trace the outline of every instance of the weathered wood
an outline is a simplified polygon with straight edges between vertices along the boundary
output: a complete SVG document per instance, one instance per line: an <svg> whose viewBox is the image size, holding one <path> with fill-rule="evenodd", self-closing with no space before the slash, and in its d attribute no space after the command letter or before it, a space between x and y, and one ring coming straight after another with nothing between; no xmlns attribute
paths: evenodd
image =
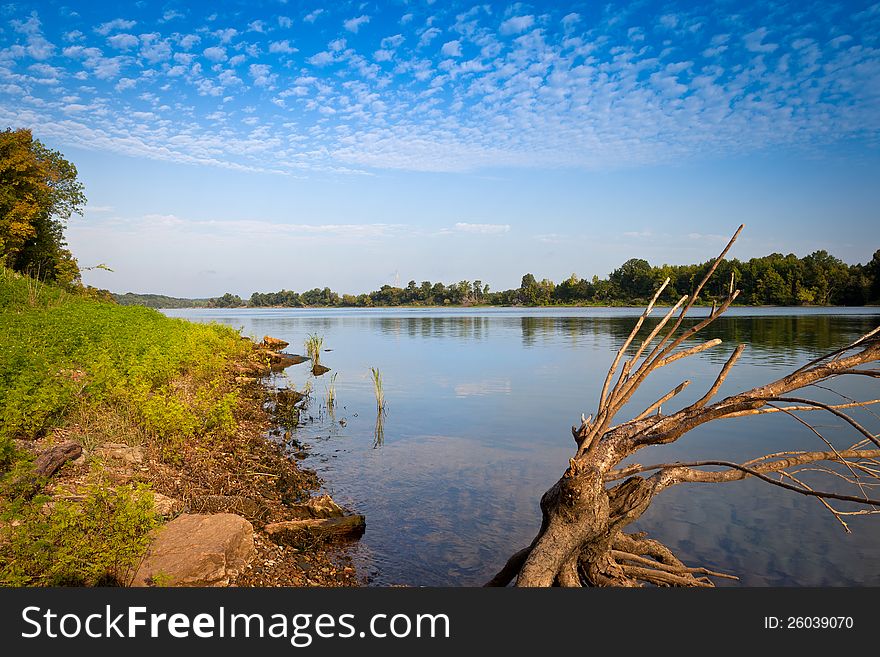
<svg viewBox="0 0 880 657"><path fill-rule="evenodd" d="M30 472L19 477L9 485L8 492L11 496L29 499L36 495L41 490L47 479L51 477L68 461L78 458L82 453L82 446L72 441L47 449L38 455Z"/></svg>
<svg viewBox="0 0 880 657"><path fill-rule="evenodd" d="M267 536L276 543L292 545L299 545L312 543L318 540L334 541L339 540L357 540L362 536L365 530L365 517L361 515L347 515L349 516L284 521L267 524L263 529Z"/></svg>
<svg viewBox="0 0 880 657"><path fill-rule="evenodd" d="M872 511L846 512L833 509L828 500L842 500L877 508L880 501L866 494L866 485L876 484L880 476L872 466L880 456L878 437L845 412L846 404L833 405L790 395L795 391L848 374L875 376L863 366L880 361L880 326L849 345L818 358L776 381L711 402L744 349L741 344L734 350L707 393L690 405L664 416L661 408L685 387L683 383L630 420L615 425L614 419L649 375L670 363L695 355L720 343L716 338L691 347L684 346L728 309L739 293L731 282L727 298L697 323L683 324L684 318L743 227L739 228L692 293L681 299L632 353L629 348L669 279L658 290L615 357L605 379L595 413L571 429L578 449L562 476L541 498L542 525L531 546L515 554L488 584L504 586L515 577L517 586L639 586L645 583L664 586L712 586L711 577L733 577L699 567L687 567L662 544L640 536L624 536L623 529L640 518L660 492L674 485L689 482L723 483L753 477L794 492L815 497L847 528L841 516ZM619 464L643 448L673 443L687 433L713 420L767 412L784 412L811 429L828 447L827 451L769 453L744 463L717 460L661 463L650 466ZM859 441L848 449L838 449L820 431L793 413L815 408L834 415L854 429ZM859 489L857 494L812 489L795 477L800 466L826 473ZM848 400L854 409L877 402ZM682 310L669 329L664 328L680 305ZM626 480L610 488L606 485L621 478ZM846 467L850 476L835 468L830 465ZM793 483L781 482L773 475L785 477Z"/></svg>
<svg viewBox="0 0 880 657"><path fill-rule="evenodd" d="M52 476L66 463L71 460L78 458L82 453L82 446L78 443L70 441L44 451L38 456L34 463L33 474L37 477L48 478Z"/></svg>

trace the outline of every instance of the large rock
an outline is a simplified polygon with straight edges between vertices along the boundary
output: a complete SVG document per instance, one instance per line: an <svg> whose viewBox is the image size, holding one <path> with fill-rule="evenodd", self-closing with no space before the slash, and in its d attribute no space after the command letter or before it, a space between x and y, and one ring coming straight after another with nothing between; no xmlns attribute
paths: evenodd
<svg viewBox="0 0 880 657"><path fill-rule="evenodd" d="M283 340L269 336L264 336L263 340L260 346L276 351L279 351L285 347L289 346L289 343Z"/></svg>
<svg viewBox="0 0 880 657"><path fill-rule="evenodd" d="M250 522L237 515L224 513L211 515L189 514L182 515L161 528L135 575L131 586L227 586L244 570L255 554L253 527Z"/></svg>

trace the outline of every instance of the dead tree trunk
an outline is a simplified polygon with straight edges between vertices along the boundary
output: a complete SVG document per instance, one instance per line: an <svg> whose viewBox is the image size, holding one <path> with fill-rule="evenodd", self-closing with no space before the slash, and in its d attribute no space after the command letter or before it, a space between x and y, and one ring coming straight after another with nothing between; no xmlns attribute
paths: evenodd
<svg viewBox="0 0 880 657"><path fill-rule="evenodd" d="M792 395L797 390L847 375L880 377L880 370L862 367L880 360L880 326L847 346L812 361L781 379L711 403L745 346L737 345L708 391L697 402L667 415L662 408L691 383L684 381L632 419L615 425L614 418L651 373L673 362L718 346L722 340L716 339L685 347L697 334L723 314L739 294L731 277L727 298L693 326L682 328L682 322L703 288L742 230L741 225L690 297L684 295L637 347L633 341L670 279L662 284L617 353L604 382L595 417L584 418L571 430L577 447L564 474L541 498L542 526L531 544L514 554L487 586L504 586L515 580L516 586L713 586L711 577L737 578L684 564L666 547L640 533L627 533L625 529L648 509L654 497L670 486L685 482L725 483L753 476L775 486L818 498L848 530L843 513L831 506L831 499L856 502L869 507L863 513L880 512L880 500L869 497L870 484L880 478L880 440L846 413L849 408L878 403L880 399L831 405ZM741 464L722 461L622 466L621 462L646 446L669 444L696 428L714 420L782 411L810 428L829 448L823 451L771 453ZM800 416L807 411L827 412L849 424L859 439L848 448L838 449ZM796 476L803 466L832 473L855 488L851 493L814 490Z"/></svg>

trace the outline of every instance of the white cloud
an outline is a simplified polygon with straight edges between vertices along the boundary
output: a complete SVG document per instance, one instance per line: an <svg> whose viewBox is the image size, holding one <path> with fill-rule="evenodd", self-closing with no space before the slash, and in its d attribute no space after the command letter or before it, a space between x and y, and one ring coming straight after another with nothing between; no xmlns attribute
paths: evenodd
<svg viewBox="0 0 880 657"><path fill-rule="evenodd" d="M291 46L289 40L285 40L281 41L277 41L269 43L269 53L277 53L290 54L298 52L297 48Z"/></svg>
<svg viewBox="0 0 880 657"><path fill-rule="evenodd" d="M256 86L262 86L269 87L273 86L277 76L271 72L271 67L264 64L252 64L249 68L249 73Z"/></svg>
<svg viewBox="0 0 880 657"><path fill-rule="evenodd" d="M455 57L460 57L462 54L461 49L461 45L459 40L455 40L444 43L441 48L441 52L444 56Z"/></svg>
<svg viewBox="0 0 880 657"><path fill-rule="evenodd" d="M193 34L187 34L179 37L178 43L183 50L188 50L195 46L201 41L201 37L197 35Z"/></svg>
<svg viewBox="0 0 880 657"><path fill-rule="evenodd" d="M279 27L284 28L290 28L292 25L292 18L285 16L280 16L277 18Z"/></svg>
<svg viewBox="0 0 880 657"><path fill-rule="evenodd" d="M382 49L395 49L400 47L405 41L405 37L401 34L397 34L392 36L386 37L381 40L380 44Z"/></svg>
<svg viewBox="0 0 880 657"><path fill-rule="evenodd" d="M247 31L251 32L264 33L266 26L263 20L254 20L247 25Z"/></svg>
<svg viewBox="0 0 880 657"><path fill-rule="evenodd" d="M370 17L366 15L362 15L357 17L349 19L344 21L343 25L346 30L353 33L357 33L362 25L369 23Z"/></svg>
<svg viewBox="0 0 880 657"><path fill-rule="evenodd" d="M752 52L767 53L773 52L778 48L778 44L770 43L763 43L764 38L768 35L768 31L766 27L761 27L743 36L746 49Z"/></svg>
<svg viewBox="0 0 880 657"><path fill-rule="evenodd" d="M183 13L172 9L164 12L161 22L168 22L179 18L183 18L186 16Z"/></svg>
<svg viewBox="0 0 880 657"><path fill-rule="evenodd" d="M502 22L499 29L501 34L506 35L518 34L530 28L534 23L534 16L530 15L525 15L523 16L514 16Z"/></svg>
<svg viewBox="0 0 880 657"><path fill-rule="evenodd" d="M309 58L309 63L316 66L325 66L336 61L332 53L325 51L316 53L316 54Z"/></svg>
<svg viewBox="0 0 880 657"><path fill-rule="evenodd" d="M314 23L319 16L324 13L324 9L316 9L305 16L303 20L309 23Z"/></svg>
<svg viewBox="0 0 880 657"><path fill-rule="evenodd" d="M474 234L493 235L508 233L511 227L507 224L493 224L469 223L459 222L454 225L453 229L459 232L469 233Z"/></svg>
<svg viewBox="0 0 880 657"><path fill-rule="evenodd" d="M121 30L127 30L132 28L136 25L136 21L118 18L101 24L94 28L94 31L99 34L106 36L112 31Z"/></svg>
<svg viewBox="0 0 880 657"><path fill-rule="evenodd" d="M440 29L435 27L431 27L423 32L420 37L418 44L419 47L423 47L431 43L431 41L443 32Z"/></svg>
<svg viewBox="0 0 880 657"><path fill-rule="evenodd" d="M16 31L26 36L27 42L26 52L32 58L38 60L44 60L49 58L54 54L55 46L45 38L41 30L41 22L34 11L26 21L14 20L11 23Z"/></svg>
<svg viewBox="0 0 880 657"><path fill-rule="evenodd" d="M137 36L126 33L119 34L108 37L107 42L112 47L119 50L128 50L139 45L139 40Z"/></svg>
<svg viewBox="0 0 880 657"><path fill-rule="evenodd" d="M221 44L226 44L230 42L234 37L238 35L238 31L233 28L227 28L225 29L218 30L213 33L219 40Z"/></svg>
<svg viewBox="0 0 880 657"><path fill-rule="evenodd" d="M580 22L581 18L580 14L573 12L564 16L561 21L566 32L570 32L576 24Z"/></svg>
<svg viewBox="0 0 880 657"><path fill-rule="evenodd" d="M225 48L217 46L206 48L203 52L204 57L211 61L219 63L226 60L227 56Z"/></svg>

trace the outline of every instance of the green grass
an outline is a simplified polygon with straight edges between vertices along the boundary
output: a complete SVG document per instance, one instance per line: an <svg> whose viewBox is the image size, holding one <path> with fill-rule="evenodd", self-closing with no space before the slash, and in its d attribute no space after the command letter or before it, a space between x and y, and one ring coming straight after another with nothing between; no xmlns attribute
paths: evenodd
<svg viewBox="0 0 880 657"><path fill-rule="evenodd" d="M336 379L338 372L334 372L330 378L328 385L326 399L326 404L327 408L331 410L335 407L336 401Z"/></svg>
<svg viewBox="0 0 880 657"><path fill-rule="evenodd" d="M36 438L61 425L72 414L110 409L129 418L149 437L157 440L172 461L195 431L234 431L231 409L235 402L234 393L221 394L227 358L248 348L233 329L216 325L202 325L169 318L156 311L141 307L125 307L83 298L0 269L0 473L11 466L14 456L12 438ZM193 386L180 388L180 377L189 377Z"/></svg>
<svg viewBox="0 0 880 657"><path fill-rule="evenodd" d="M384 410L385 405L384 386L381 374L378 368L372 367L370 369L377 405L377 408L380 412Z"/></svg>
<svg viewBox="0 0 880 657"><path fill-rule="evenodd" d="M309 334L309 335L305 342L306 355L312 360L313 366L319 364L320 360L320 354L324 341L324 337L317 334Z"/></svg>

